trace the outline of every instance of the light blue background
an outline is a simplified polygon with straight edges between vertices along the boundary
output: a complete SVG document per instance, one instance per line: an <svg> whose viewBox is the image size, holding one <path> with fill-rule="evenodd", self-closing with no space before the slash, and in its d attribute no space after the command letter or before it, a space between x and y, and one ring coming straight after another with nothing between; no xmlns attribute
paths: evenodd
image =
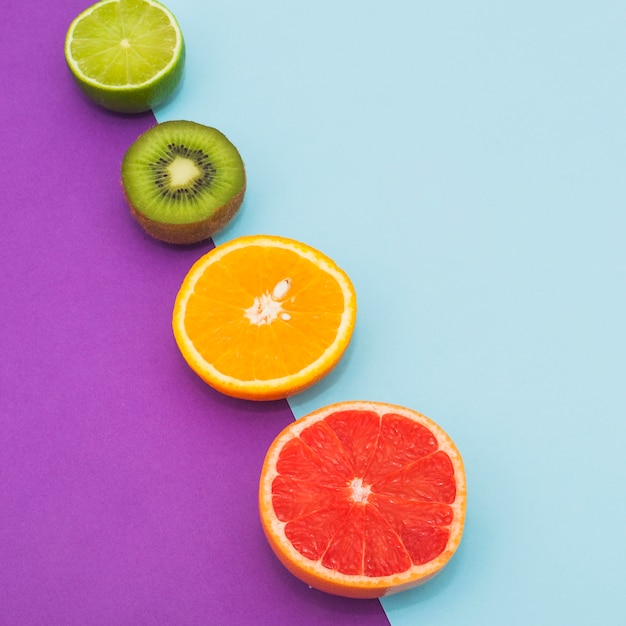
<svg viewBox="0 0 626 626"><path fill-rule="evenodd" d="M606 625L623 623L623 588L626 581L626 460L624 453L626 405L626 254L624 250L626 193L626 3L600 0L330 2L168 0L182 26L188 46L187 74L175 99L155 112L158 120L190 119L222 129L239 148L247 166L249 185L245 204L235 221L215 238L217 243L248 233L273 233L300 239L323 250L352 276L359 298L359 316L353 343L337 370L316 388L289 401L297 417L330 402L361 397L407 405L437 420L457 442L466 462L469 493L468 519L462 547L444 572L425 587L381 601L393 625Z"/></svg>

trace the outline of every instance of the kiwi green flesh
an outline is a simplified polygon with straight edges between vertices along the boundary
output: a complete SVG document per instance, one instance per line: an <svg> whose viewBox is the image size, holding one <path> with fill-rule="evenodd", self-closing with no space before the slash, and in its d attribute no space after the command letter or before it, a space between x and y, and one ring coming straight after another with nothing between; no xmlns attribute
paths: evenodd
<svg viewBox="0 0 626 626"><path fill-rule="evenodd" d="M240 207L246 187L245 169L240 154L232 143L217 129L186 121L174 121L158 124L139 137L126 152L122 164L122 182L127 200L135 217L148 232L157 238L177 243L191 243L209 237L227 224Z"/></svg>
<svg viewBox="0 0 626 626"><path fill-rule="evenodd" d="M243 200L245 187L240 192L218 210L215 211L211 217L200 221L182 224L171 224L152 220L137 212L131 204L131 211L136 220L146 232L154 238L172 244L193 244L209 238L224 228L233 218L239 209Z"/></svg>

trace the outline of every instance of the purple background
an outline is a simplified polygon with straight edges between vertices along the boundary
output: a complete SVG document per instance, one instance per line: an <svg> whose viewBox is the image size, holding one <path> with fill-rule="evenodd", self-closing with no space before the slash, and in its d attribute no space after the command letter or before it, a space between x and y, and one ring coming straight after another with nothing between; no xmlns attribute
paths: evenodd
<svg viewBox="0 0 626 626"><path fill-rule="evenodd" d="M3 3L2 78L5 89L0 103L3 187L6 191L0 240L0 596L0 625L59 624L323 624L377 626L389 623L378 601L361 602L337 598L308 589L284 570L265 543L257 516L256 488L264 453L274 436L294 418L286 402L259 404L231 400L212 391L191 372L178 352L170 328L172 303L186 270L209 246L172 248L147 238L130 217L119 184L119 166L125 150L136 137L156 121L151 113L130 118L109 113L84 100L72 82L63 57L63 39L71 19L89 4L72 0L63 3L10 1Z"/></svg>

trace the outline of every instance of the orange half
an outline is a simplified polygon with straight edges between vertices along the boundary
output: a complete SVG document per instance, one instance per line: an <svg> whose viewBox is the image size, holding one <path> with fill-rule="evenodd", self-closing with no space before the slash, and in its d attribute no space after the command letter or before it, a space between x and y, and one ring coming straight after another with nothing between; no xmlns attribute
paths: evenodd
<svg viewBox="0 0 626 626"><path fill-rule="evenodd" d="M332 370L348 347L356 321L356 295L349 277L330 258L304 243L277 236L255 235L237 238L215 248L198 260L185 277L175 302L173 316L173 331L178 346L187 363L205 382L226 395L253 400L272 400L288 397L312 385Z"/></svg>
<svg viewBox="0 0 626 626"><path fill-rule="evenodd" d="M290 572L312 587L333 594L356 598L375 598L411 588L429 580L447 564L460 544L466 512L466 479L461 456L452 440L437 424L423 415L407 408L383 403L354 401L335 404L316 411L288 425L270 446L263 465L259 490L259 508L262 527L273 551Z"/></svg>

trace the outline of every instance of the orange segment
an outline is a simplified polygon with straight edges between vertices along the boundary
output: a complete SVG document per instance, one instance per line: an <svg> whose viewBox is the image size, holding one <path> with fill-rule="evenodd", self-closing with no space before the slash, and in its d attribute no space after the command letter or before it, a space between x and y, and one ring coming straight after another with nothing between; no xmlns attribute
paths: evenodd
<svg viewBox="0 0 626 626"><path fill-rule="evenodd" d="M344 402L320 409L287 426L272 443L265 458L259 488L260 519L270 546L289 571L312 587L334 594L358 598L379 597L421 584L436 574L447 564L459 545L463 531L466 505L466 481L462 459L452 440L436 423L419 413L400 406L371 402Z"/></svg>
<svg viewBox="0 0 626 626"><path fill-rule="evenodd" d="M195 372L209 384L225 394L246 399L265 400L283 398L303 390L327 374L341 358L351 339L356 317L356 297L353 286L347 275L329 258L306 244L277 236L256 235L238 238L215 248L195 263L185 278L175 302L172 328L181 353Z"/></svg>

